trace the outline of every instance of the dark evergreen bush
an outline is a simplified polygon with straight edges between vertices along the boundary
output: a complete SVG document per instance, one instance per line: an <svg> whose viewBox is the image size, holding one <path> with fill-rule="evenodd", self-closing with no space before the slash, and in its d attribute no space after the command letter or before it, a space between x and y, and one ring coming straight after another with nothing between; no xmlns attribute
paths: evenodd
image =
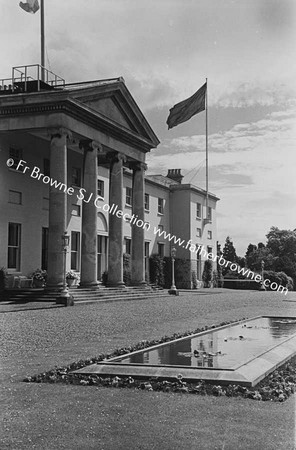
<svg viewBox="0 0 296 450"><path fill-rule="evenodd" d="M164 263L163 258L162 258L157 254L152 254L149 259L150 263L150 279L151 283L159 286L164 287Z"/></svg>
<svg viewBox="0 0 296 450"><path fill-rule="evenodd" d="M211 285L212 277L212 263L210 260L206 260L204 264L204 268L202 276L202 279L204 283L204 287L208 289Z"/></svg>
<svg viewBox="0 0 296 450"><path fill-rule="evenodd" d="M7 288L8 278L8 273L6 268L4 267L3 266L0 270L0 292L5 292L3 291Z"/></svg>

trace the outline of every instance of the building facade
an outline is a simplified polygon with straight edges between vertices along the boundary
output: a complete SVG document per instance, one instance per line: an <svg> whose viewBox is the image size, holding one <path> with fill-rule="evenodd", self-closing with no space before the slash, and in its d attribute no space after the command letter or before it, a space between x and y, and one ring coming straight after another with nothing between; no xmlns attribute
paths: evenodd
<svg viewBox="0 0 296 450"><path fill-rule="evenodd" d="M12 278L19 275L29 276L37 267L48 271L48 288L61 289L63 285L64 269L64 256L61 237L67 232L70 237L70 244L66 259L66 269L78 272L80 276L80 285L84 287L97 287L104 272L108 271L108 283L112 286L123 286L123 253L131 254L131 280L134 285L144 284L149 276L149 256L154 253L169 257L174 242L167 237L168 233L193 244L216 249L216 198L212 193L209 197L209 208L205 212L206 194L202 189L181 182L182 178L179 170L170 170L166 177L161 175L145 176L146 165L145 160L146 153L157 146L159 142L128 90L122 78L85 83L57 86L40 82L36 85L16 83L0 93L0 203L1 207L0 230L0 267L6 267ZM177 247L178 257L190 259L199 279L202 272L202 261L189 245L183 245Z"/></svg>

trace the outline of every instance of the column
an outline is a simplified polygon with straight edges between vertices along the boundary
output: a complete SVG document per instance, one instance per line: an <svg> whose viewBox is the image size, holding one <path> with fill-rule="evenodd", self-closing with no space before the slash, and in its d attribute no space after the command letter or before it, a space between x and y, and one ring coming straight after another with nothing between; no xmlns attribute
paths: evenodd
<svg viewBox="0 0 296 450"><path fill-rule="evenodd" d="M67 226L67 195L66 188L57 189L53 186L49 186L49 223L48 246L48 274L47 287L53 289L63 289L64 272L63 259L64 258L62 236L66 230ZM67 137L71 136L68 130L62 128L58 129L52 129L48 130L51 138L50 147L50 177L55 180L62 183L67 187Z"/></svg>
<svg viewBox="0 0 296 450"><path fill-rule="evenodd" d="M119 286L124 287L123 278L123 221L122 217L117 217L115 212L121 210L122 212L123 202L122 200L123 196L123 163L125 159L124 155L117 154L110 155L111 162L110 162L109 195L109 203L110 207L109 218L109 239L108 262L108 286Z"/></svg>
<svg viewBox="0 0 296 450"><path fill-rule="evenodd" d="M132 250L131 269L132 285L141 285L146 284L145 277L145 261L144 238L144 220L145 222L144 213L144 172L146 168L146 164L141 163L137 163L132 166L133 172L133 179L132 190L133 194L132 203L132 208L133 216L138 218L132 226L132 241L131 246Z"/></svg>
<svg viewBox="0 0 296 450"><path fill-rule="evenodd" d="M97 209L94 203L97 193L98 161L97 152L100 146L99 144L89 140L80 141L80 148L83 148L84 152L84 161L83 184L85 191L85 201L82 202L82 229L81 256L80 287L94 287L98 286L97 275ZM93 194L91 199L87 204L86 202L91 194Z"/></svg>

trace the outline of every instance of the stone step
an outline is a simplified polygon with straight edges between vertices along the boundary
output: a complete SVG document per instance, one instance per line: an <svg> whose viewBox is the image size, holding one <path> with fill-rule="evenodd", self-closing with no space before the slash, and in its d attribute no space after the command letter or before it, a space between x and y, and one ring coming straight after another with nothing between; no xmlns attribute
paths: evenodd
<svg viewBox="0 0 296 450"><path fill-rule="evenodd" d="M167 291L162 289L158 290L153 289L150 285L146 286L129 286L124 288L100 286L98 289L84 288L73 288L69 289L70 294L73 295L75 303L81 303L85 302L87 303L99 301L109 301L130 300L160 297L168 295ZM32 301L37 302L55 302L58 295L57 293L51 291L47 291L43 289L28 289L16 289L7 291L6 294L2 300L6 300L18 302L28 302Z"/></svg>

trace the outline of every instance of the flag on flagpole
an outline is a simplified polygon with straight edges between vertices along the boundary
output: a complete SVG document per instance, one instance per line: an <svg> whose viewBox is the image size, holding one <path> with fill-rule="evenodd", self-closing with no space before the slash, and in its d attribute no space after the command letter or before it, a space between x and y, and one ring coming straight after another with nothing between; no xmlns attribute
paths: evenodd
<svg viewBox="0 0 296 450"><path fill-rule="evenodd" d="M27 2L26 3L22 2L19 3L19 6L24 10L29 13L35 14L39 9L39 4L38 0L27 0Z"/></svg>
<svg viewBox="0 0 296 450"><path fill-rule="evenodd" d="M194 115L205 110L205 102L207 86L206 82L197 92L187 99L177 104L172 108L170 109L170 113L166 123L168 124L168 129L172 128L184 122L189 120Z"/></svg>

